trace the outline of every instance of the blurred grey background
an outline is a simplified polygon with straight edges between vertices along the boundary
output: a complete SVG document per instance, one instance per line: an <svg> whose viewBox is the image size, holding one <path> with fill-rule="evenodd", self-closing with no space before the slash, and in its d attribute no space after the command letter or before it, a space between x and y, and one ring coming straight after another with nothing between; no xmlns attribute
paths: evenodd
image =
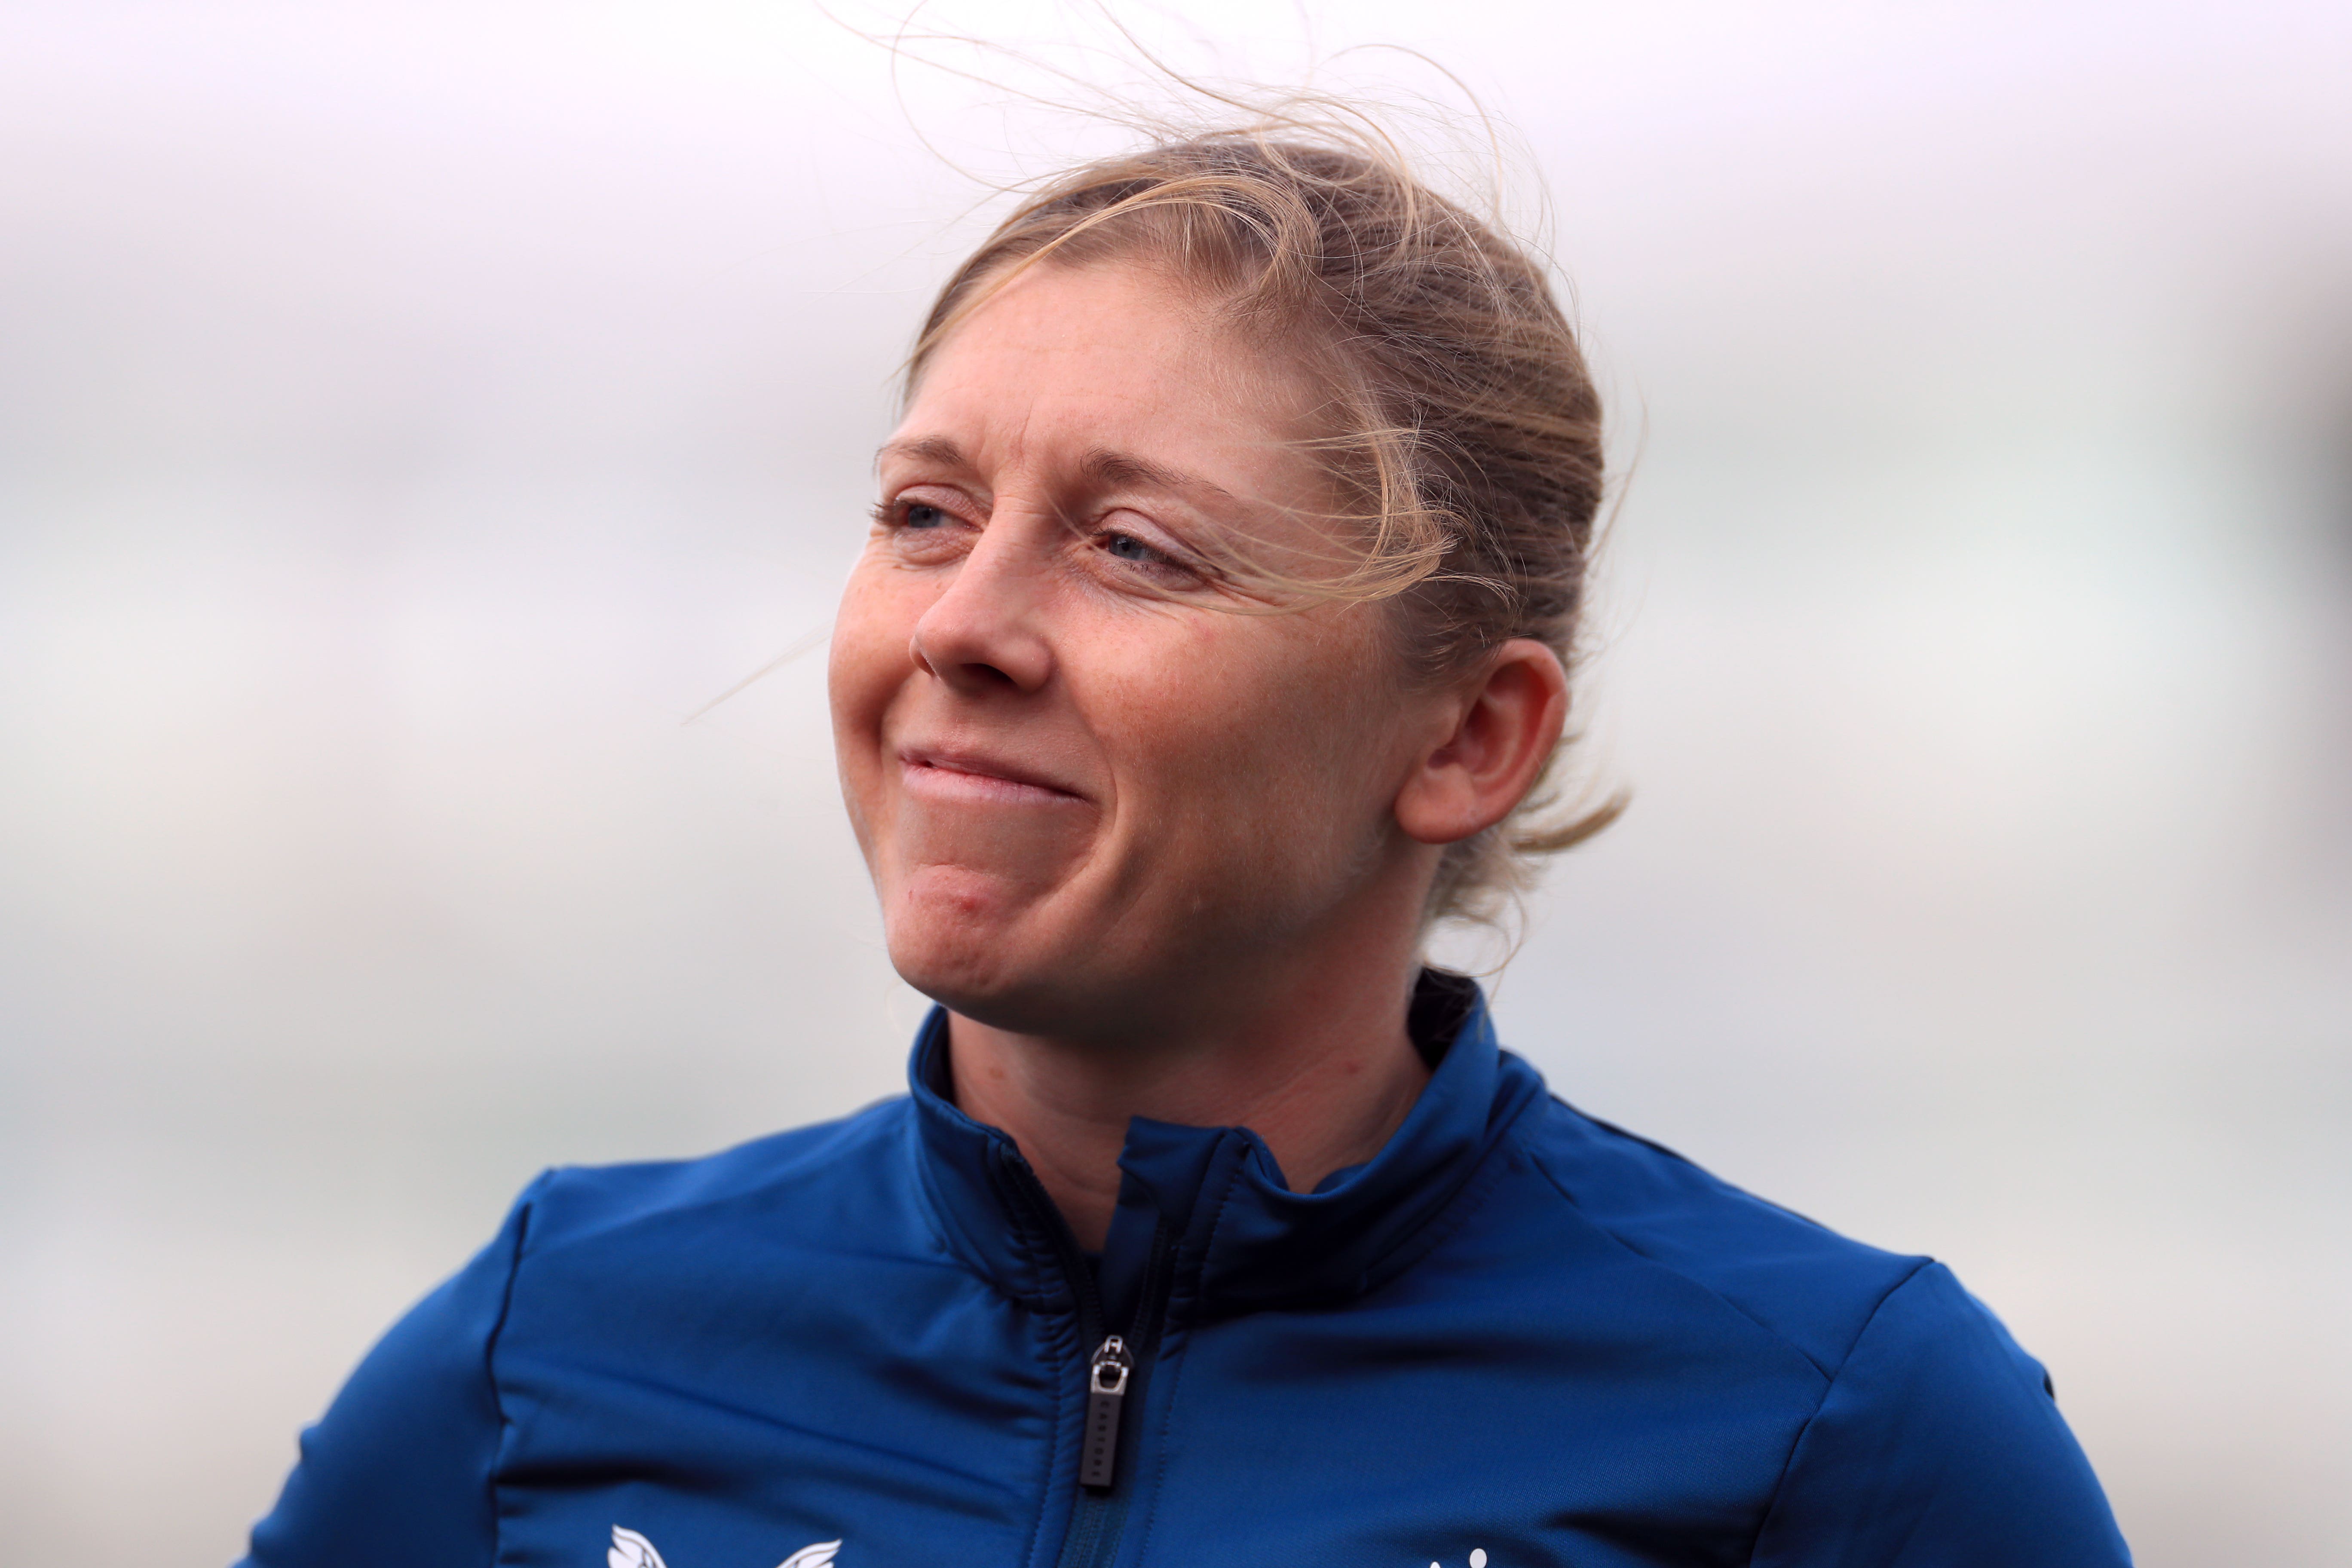
<svg viewBox="0 0 2352 1568"><path fill-rule="evenodd" d="M802 1L628 5L0 2L0 1513L13 1560L98 1567L227 1561L293 1458L293 1437L386 1321L488 1237L510 1194L542 1164L691 1153L891 1093L919 1002L890 976L833 784L816 651L689 724L697 708L823 627L854 549L890 371L984 192L926 145L1002 175L1086 136L1018 101L866 44ZM2341 4L1687 4L1183 0L1119 12L1179 66L1294 79L1308 62L1450 91L1370 42L1432 50L1515 127L1553 191L1553 235L1638 466L1612 542L1590 718L1595 773L1637 790L1633 815L1552 876L1499 994L1508 1037L1570 1098L1867 1240L1945 1257L2043 1359L2148 1568L2352 1564L2352 16ZM974 4L922 17L1092 71L1121 46L1086 7Z"/></svg>

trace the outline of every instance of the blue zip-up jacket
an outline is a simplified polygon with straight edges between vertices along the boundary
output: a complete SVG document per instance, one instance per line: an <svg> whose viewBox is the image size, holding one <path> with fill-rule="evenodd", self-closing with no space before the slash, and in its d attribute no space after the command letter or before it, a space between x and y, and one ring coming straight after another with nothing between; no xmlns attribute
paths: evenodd
<svg viewBox="0 0 2352 1568"><path fill-rule="evenodd" d="M1412 1112L1375 1159L1294 1194L1251 1131L1133 1122L1117 1215L1102 1257L1085 1257L1008 1137L963 1117L943 1096L943 1016L918 1037L909 1097L696 1162L551 1172L528 1189L493 1244L387 1334L313 1429L276 1510L254 1531L252 1568L764 1568L1245 1564L1268 1568L2098 1568L2129 1562L2099 1488L2032 1362L1940 1264L1851 1243L1550 1098L1532 1068L1499 1049L1475 986L1433 973L1417 993L1412 1033L1436 1068ZM1090 1421L1111 1460L1108 1486L1080 1484Z"/></svg>

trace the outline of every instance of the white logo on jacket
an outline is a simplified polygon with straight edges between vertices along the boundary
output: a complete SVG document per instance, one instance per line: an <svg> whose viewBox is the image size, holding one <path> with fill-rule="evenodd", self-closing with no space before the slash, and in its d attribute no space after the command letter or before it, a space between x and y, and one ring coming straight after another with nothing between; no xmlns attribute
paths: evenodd
<svg viewBox="0 0 2352 1568"><path fill-rule="evenodd" d="M624 1527L614 1524L607 1557L608 1568L667 1568L659 1552L646 1536ZM833 1568L835 1554L843 1542L836 1540L805 1546L784 1560L778 1568Z"/></svg>

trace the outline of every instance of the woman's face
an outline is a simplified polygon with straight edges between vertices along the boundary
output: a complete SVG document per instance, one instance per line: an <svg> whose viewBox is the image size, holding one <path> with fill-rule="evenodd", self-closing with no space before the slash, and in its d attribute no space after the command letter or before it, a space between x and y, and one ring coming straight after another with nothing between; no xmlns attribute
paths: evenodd
<svg viewBox="0 0 2352 1568"><path fill-rule="evenodd" d="M1292 443L1309 431L1312 389L1143 266L1045 266L1006 286L938 347L902 425L880 454L878 521L846 588L832 648L830 694L845 797L880 897L893 963L910 984L968 1016L1005 1028L1046 1034L1147 1034L1213 1016L1215 992L1314 945L1367 884L1434 855L1400 833L1391 806L1437 712L1408 692L1379 609L1326 601L1273 615L1222 581L1210 562L1219 538L1310 547L1323 540L1329 502L1321 470Z"/></svg>

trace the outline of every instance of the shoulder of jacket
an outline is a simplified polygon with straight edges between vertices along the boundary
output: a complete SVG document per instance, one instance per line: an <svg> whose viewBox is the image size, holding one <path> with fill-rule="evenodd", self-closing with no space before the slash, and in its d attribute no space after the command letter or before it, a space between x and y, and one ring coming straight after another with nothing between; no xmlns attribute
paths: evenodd
<svg viewBox="0 0 2352 1568"><path fill-rule="evenodd" d="M782 1207L847 1183L871 1186L896 1155L910 1104L903 1095L886 1099L841 1119L771 1134L708 1155L677 1160L555 1167L541 1173L517 1200L522 1222L521 1252L533 1254L550 1246L593 1240L597 1236L675 1222L698 1213L772 1205Z"/></svg>
<svg viewBox="0 0 2352 1568"><path fill-rule="evenodd" d="M1592 1117L1553 1097L1527 1118L1522 1145L1532 1163L1582 1219L1635 1255L1711 1292L1807 1357L1826 1376L1834 1376L1884 1300L1933 1260L1871 1247L1724 1181L1672 1150Z"/></svg>

